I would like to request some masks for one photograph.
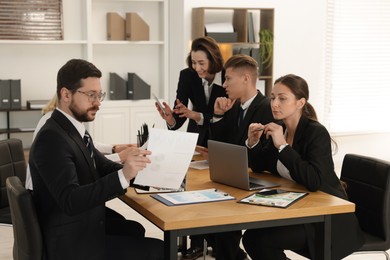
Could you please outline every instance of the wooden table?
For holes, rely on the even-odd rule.
[[[177,238],[182,236],[240,230],[265,227],[282,226],[307,223],[316,223],[318,238],[315,259],[330,259],[330,227],[332,214],[354,212],[356,206],[352,203],[322,192],[312,192],[307,196],[286,209],[249,205],[236,202],[253,192],[237,189],[210,181],[208,170],[195,170],[190,168],[187,174],[187,190],[214,188],[224,191],[237,198],[236,200],[176,206],[168,206],[154,199],[148,194],[137,194],[133,188],[129,188],[126,194],[121,197],[123,201],[161,229],[164,233],[165,251],[165,259],[177,259]],[[291,181],[273,176],[267,173],[252,174],[253,177],[260,177],[280,184],[283,189],[299,191],[307,191],[303,187]]]

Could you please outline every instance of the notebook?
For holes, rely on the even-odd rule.
[[[210,178],[212,181],[246,190],[256,190],[280,186],[279,184],[257,178],[253,178],[249,176],[248,167],[247,148],[243,146],[226,143],[212,140],[208,140],[208,154]]]

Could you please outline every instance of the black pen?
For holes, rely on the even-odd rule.
[[[264,128],[259,128],[254,130],[251,132],[256,132],[264,130]]]

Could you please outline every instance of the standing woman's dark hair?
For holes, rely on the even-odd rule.
[[[309,90],[307,82],[302,78],[296,75],[292,74],[288,74],[279,78],[275,81],[275,84],[280,83],[281,83],[289,88],[292,92],[296,98],[298,100],[302,98],[306,100],[305,106],[303,108],[302,114],[308,118],[315,121],[318,121],[317,115],[313,106],[308,102],[309,96]]]
[[[204,36],[206,37],[201,37],[196,39],[192,41],[191,49],[187,57],[186,61],[189,68],[192,68],[192,61],[191,54],[192,52],[201,51],[205,52],[209,61],[210,61],[208,72],[208,73],[213,74],[215,74],[223,69],[223,58],[218,45],[216,41],[212,38],[208,36]]]

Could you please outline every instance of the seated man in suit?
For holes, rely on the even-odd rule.
[[[214,107],[214,116],[210,125],[211,133],[211,139],[245,146],[246,144],[248,129],[249,125],[254,122],[261,122],[264,124],[274,121],[273,116],[271,111],[270,100],[257,90],[256,85],[258,77],[258,64],[252,57],[241,54],[237,54],[228,59],[224,66],[225,70],[225,80],[223,85],[229,97],[218,97],[215,102]],[[220,233],[216,234],[216,241],[217,249],[225,248],[221,252],[217,250],[217,260],[221,259],[228,260],[245,259],[245,255],[239,247],[241,236],[241,231],[234,231],[236,232]]]
[[[133,234],[126,232],[127,226],[117,226],[124,221],[117,218],[112,218],[113,212],[107,212],[105,202],[125,193],[126,189],[139,171],[146,167],[150,161],[147,156],[152,152],[134,148],[122,165],[107,159],[93,146],[93,142],[85,128],[83,122],[93,121],[101,103],[106,95],[102,91],[100,79],[102,74],[92,63],[83,60],[71,59],[59,71],[57,77],[57,85],[58,107],[54,110],[52,115],[38,133],[32,145],[29,163],[34,187],[33,196],[42,230],[46,259],[163,259],[163,243],[159,240],[145,237],[141,234]]]

